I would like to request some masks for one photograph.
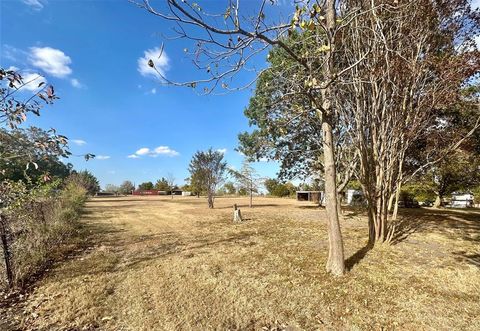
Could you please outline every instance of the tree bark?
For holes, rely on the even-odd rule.
[[[329,254],[326,267],[326,270],[337,276],[344,274],[345,268],[343,244],[338,209],[335,156],[333,136],[333,107],[332,103],[333,91],[332,83],[321,89],[322,101],[322,128],[324,161],[325,183],[325,204],[327,216],[327,227],[329,243]],[[327,52],[327,59],[323,65],[323,73],[327,82],[331,82],[334,76],[333,67],[333,50],[334,44],[333,40],[336,21],[335,0],[326,0],[326,21],[329,49]]]
[[[373,246],[375,243],[375,209],[373,208],[373,204],[370,202],[368,202],[368,232],[369,236],[368,243],[369,246]]]
[[[212,192],[208,192],[208,207],[212,209],[214,208],[214,199],[213,194]]]
[[[332,127],[329,119],[327,116],[323,116],[324,119],[322,124],[324,157],[325,179],[325,204],[327,216],[327,227],[329,243],[329,254],[326,269],[334,275],[342,275],[345,271],[344,257],[343,242],[340,227],[340,223],[338,211],[339,206],[338,205],[336,185],[336,173],[334,156]]]
[[[435,200],[433,207],[436,208],[440,208],[442,204],[442,199],[443,197],[441,193],[438,193]]]
[[[11,256],[9,248],[8,239],[8,235],[6,226],[5,222],[6,220],[4,216],[0,214],[0,238],[3,250],[5,267],[7,280],[9,288],[13,288],[13,269],[11,263]]]
[[[250,188],[250,194],[249,207],[252,208],[253,206],[253,190],[254,189]]]

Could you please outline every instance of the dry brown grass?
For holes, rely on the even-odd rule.
[[[160,197],[95,198],[88,203],[84,221],[89,232],[90,249],[59,265],[46,276],[18,309],[13,309],[19,327],[23,329],[53,330],[57,329],[146,330],[278,330],[286,328],[312,330],[453,330],[480,330],[480,270],[477,265],[480,227],[480,212],[419,210],[406,211],[397,245],[378,247],[369,251],[365,249],[366,220],[352,211],[346,212],[343,224],[347,262],[351,269],[343,278],[330,277],[324,270],[327,246],[324,211],[309,204],[288,199],[256,198],[256,208],[247,209],[247,199],[223,198],[216,199],[216,209],[208,210],[205,199],[178,197],[174,199]],[[232,203],[243,205],[242,212],[247,221],[241,224],[232,223]]]

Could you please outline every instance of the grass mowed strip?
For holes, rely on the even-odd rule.
[[[187,197],[127,197],[123,198],[96,198],[88,202],[83,221],[90,233],[91,247],[82,254],[59,265],[42,280],[23,304],[19,324],[22,329],[78,329],[99,328],[103,330],[187,330],[191,329],[246,330],[279,330],[287,328],[305,330],[355,329],[480,330],[480,270],[477,263],[480,238],[480,211],[457,211],[405,210],[403,229],[396,244],[368,250],[365,246],[367,234],[366,219],[353,211],[346,211],[342,225],[345,239],[347,265],[351,270],[342,278],[330,277],[324,270],[327,248],[324,211],[309,204],[288,199],[256,198],[253,210],[247,207],[247,198],[217,198],[214,211],[208,209],[205,199]],[[246,222],[237,224],[232,222],[234,202],[239,204]]]

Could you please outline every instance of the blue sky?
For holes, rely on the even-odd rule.
[[[53,127],[70,138],[71,151],[76,155],[91,153],[98,155],[96,159],[86,162],[80,156],[68,159],[78,169],[88,169],[95,174],[103,186],[110,183],[118,184],[127,179],[135,182],[154,181],[170,172],[176,177],[180,185],[188,175],[188,162],[195,151],[210,148],[225,150],[225,157],[229,164],[238,168],[244,158],[233,150],[237,145],[237,133],[248,129],[248,121],[242,114],[252,93],[252,89],[223,95],[199,96],[189,88],[161,86],[150,72],[146,71],[145,62],[149,55],[156,54],[160,45],[165,44],[164,56],[157,60],[157,67],[169,78],[180,80],[198,77],[183,49],[193,46],[189,42],[181,41],[171,42],[163,38],[164,34],[171,35],[171,25],[124,0],[105,1],[2,0],[0,4],[0,18],[1,66],[19,68],[27,78],[39,74],[56,87],[56,92],[61,99],[44,108],[40,118],[29,117],[27,124],[48,128]],[[279,167],[275,163],[261,162],[254,165],[262,176],[274,177]],[[251,79],[253,74],[245,72],[238,76],[239,80]],[[264,59],[258,59],[255,64],[260,67],[265,65]],[[246,6],[256,7],[257,2],[246,2]]]

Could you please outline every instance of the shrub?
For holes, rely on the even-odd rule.
[[[60,190],[60,182],[38,186],[28,191],[22,182],[13,183],[9,182],[2,183],[2,201],[5,201],[1,212],[7,241],[7,248],[10,258],[10,264],[13,274],[9,282],[6,274],[5,259],[0,265],[0,288],[8,285],[21,287],[35,275],[40,272],[61,254],[62,248],[66,247],[78,233],[79,226],[77,221],[87,196],[87,190],[74,181],[68,181]],[[8,205],[5,197],[15,197],[10,199]]]

